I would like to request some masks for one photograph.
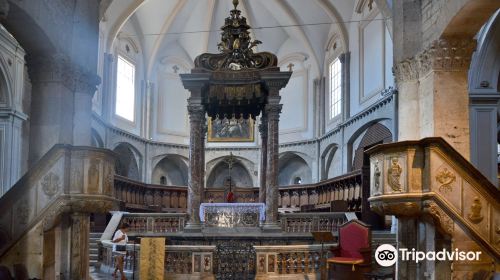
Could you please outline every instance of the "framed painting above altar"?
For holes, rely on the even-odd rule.
[[[208,142],[254,142],[254,120],[251,118],[247,119],[239,118],[235,118],[234,116],[231,118],[219,118],[212,120],[212,118],[208,118]]]

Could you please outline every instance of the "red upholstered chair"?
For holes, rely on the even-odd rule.
[[[331,248],[333,257],[329,258],[328,261],[329,279],[348,279],[350,280],[363,279],[363,274],[371,272],[371,231],[369,226],[358,220],[352,220],[339,227],[339,246]]]

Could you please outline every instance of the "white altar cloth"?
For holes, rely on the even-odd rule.
[[[199,213],[201,222],[205,222],[205,213],[212,213],[226,209],[226,210],[231,209],[231,211],[242,213],[259,213],[259,221],[265,221],[265,203],[201,203]]]

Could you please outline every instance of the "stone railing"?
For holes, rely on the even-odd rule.
[[[278,246],[254,246],[257,254],[257,275],[274,275],[303,275],[304,279],[318,279],[315,277],[319,276],[322,262],[321,255],[328,258],[330,253],[328,249],[335,244],[325,244],[322,252],[322,247],[319,243],[312,245],[300,245]],[[304,275],[310,275],[308,277]]]
[[[321,260],[322,246],[318,244],[311,245],[291,245],[269,246],[253,246],[256,253],[256,259],[255,270],[256,274],[265,277],[279,277],[279,275],[300,275],[313,279],[317,279],[321,265]],[[214,268],[214,258],[215,246],[211,245],[167,245],[165,248],[165,261],[164,265],[165,273],[171,279],[205,279],[204,276],[212,280]],[[130,244],[126,245],[128,254],[125,260],[125,270],[126,274],[131,275],[134,271],[138,276],[140,252],[140,244]],[[107,273],[113,269],[115,260],[113,256],[112,249],[113,244],[107,239],[102,242],[102,253],[100,270]],[[328,257],[328,248],[336,244],[324,244],[323,254]]]
[[[182,232],[188,219],[186,213],[138,213],[114,212],[112,219],[108,225],[103,236],[104,240],[111,237],[121,223],[128,223],[130,226],[129,236],[163,236]],[[318,212],[313,213],[283,213],[279,214],[279,220],[281,227],[284,232],[295,233],[309,233],[315,231],[330,231],[336,233],[339,226],[351,219],[356,219],[355,213],[335,212],[330,212],[326,213]]]
[[[324,231],[337,232],[338,227],[349,220],[344,212],[331,212],[329,213],[283,213],[279,215],[280,222],[282,231],[286,232],[297,233],[309,233],[315,231]]]
[[[367,151],[370,156],[371,173],[370,196],[369,201],[371,208],[382,214],[396,216],[400,219],[406,220],[425,215],[432,218],[438,230],[444,234],[450,237],[452,248],[482,249],[486,256],[474,265],[475,268],[489,270],[494,267],[493,263],[500,263],[500,191],[469,162],[464,158],[442,138],[426,138],[419,141],[405,141],[377,146]],[[454,267],[458,267],[459,263],[454,263]]]
[[[87,147],[77,147],[66,145],[56,145],[39,160],[0,200],[0,263],[6,265],[18,263],[20,259],[25,263],[29,263],[29,273],[31,277],[42,278],[40,256],[50,252],[42,250],[44,242],[44,232],[61,223],[61,215],[69,213],[70,226],[68,227],[72,237],[71,242],[77,243],[88,239],[90,213],[105,213],[113,208],[118,209],[118,201],[113,198],[114,155],[111,151]],[[86,274],[79,274],[78,265],[88,270],[88,252],[83,245],[79,251],[71,253],[70,261],[75,268],[71,277],[80,278]],[[25,249],[28,242],[33,249]]]

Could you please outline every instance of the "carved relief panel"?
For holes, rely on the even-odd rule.
[[[102,181],[103,177],[102,166],[101,160],[96,158],[85,159],[85,175],[84,179],[85,193],[92,194],[97,194],[102,192]]]
[[[370,185],[371,183],[370,190],[370,196],[377,196],[383,194],[383,186],[384,178],[383,169],[384,171],[383,161],[382,157],[378,155],[371,157],[370,162],[371,166],[370,171]]]
[[[384,156],[384,168],[383,172],[384,180],[381,182],[384,182],[383,191],[384,194],[397,193],[407,192],[407,154],[388,154]]]

